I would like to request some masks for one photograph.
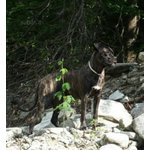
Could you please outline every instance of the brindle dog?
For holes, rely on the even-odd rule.
[[[91,57],[91,58],[87,65],[83,66],[80,70],[75,70],[68,72],[65,76],[65,82],[69,82],[71,86],[70,94],[75,98],[77,99],[81,99],[81,127],[82,129],[86,128],[86,122],[85,118],[87,102],[87,98],[90,97],[94,97],[93,113],[93,119],[97,119],[98,117],[98,108],[100,100],[101,93],[104,83],[105,71],[104,69],[105,67],[114,65],[116,63],[116,59],[114,56],[113,50],[109,47],[101,43],[96,43],[95,45],[94,43],[95,50]],[[41,79],[38,85],[35,98],[36,104],[35,103],[35,108],[36,108],[33,115],[28,121],[30,128],[31,133],[34,126],[34,125],[40,122],[42,118],[42,113],[43,113],[45,108],[46,109],[51,107],[55,108],[52,116],[51,121],[55,126],[58,126],[58,116],[60,111],[59,109],[55,109],[58,105],[62,103],[62,101],[58,100],[54,95],[55,93],[61,89],[61,82],[56,82],[56,78],[57,74],[53,73],[48,75]],[[31,110],[34,106],[30,109]]]

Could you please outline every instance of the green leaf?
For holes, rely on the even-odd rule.
[[[62,109],[66,111],[70,111],[71,109],[71,105],[66,102],[63,102],[62,105]]]
[[[75,100],[73,96],[71,95],[67,95],[67,102],[69,103],[73,103]]]
[[[60,66],[64,63],[62,61],[58,61],[58,65]]]
[[[59,91],[55,93],[54,96],[55,97],[56,97],[59,99],[57,100],[61,100],[63,96],[63,93],[60,91]]]
[[[57,81],[61,81],[62,77],[60,74],[58,75],[57,75],[55,80]]]
[[[59,67],[60,66],[64,63],[64,59],[63,59],[59,61],[58,62]]]
[[[66,68],[62,68],[60,71],[62,75],[64,75],[69,72],[68,71]]]
[[[69,91],[71,87],[69,83],[67,82],[65,83],[63,83],[62,86],[62,90],[65,91]]]
[[[64,101],[66,101],[69,105],[75,101],[75,100],[72,95],[66,95],[68,96],[63,96]]]

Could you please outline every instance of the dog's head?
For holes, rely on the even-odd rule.
[[[104,67],[111,66],[115,65],[117,63],[116,56],[115,58],[113,50],[109,47],[102,43],[94,43],[95,51],[96,49],[96,54],[95,58],[99,65],[103,65]]]

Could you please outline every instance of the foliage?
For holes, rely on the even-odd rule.
[[[62,100],[63,102],[55,108],[58,109],[66,111],[70,111],[72,110],[71,107],[71,102],[72,104],[75,100],[72,95],[68,95],[65,93],[68,93],[71,88],[70,84],[69,83],[64,81],[64,77],[66,73],[67,75],[68,71],[65,67],[64,69],[63,63],[64,65],[64,59],[62,59],[62,60],[58,62],[58,64],[60,67],[61,68],[56,78],[57,83],[58,82],[62,82],[61,90],[55,93],[54,95],[57,99],[61,101]]]
[[[77,68],[86,63],[88,60],[92,52],[93,43],[96,42],[103,41],[109,44],[114,49],[119,61],[123,61],[127,54],[127,51],[133,50],[137,53],[143,50],[144,38],[143,34],[144,30],[143,22],[144,20],[144,5],[142,0],[135,0],[131,1],[127,0],[79,0],[68,1],[64,0],[28,0],[24,1],[20,0],[7,1],[7,88],[18,92],[21,85],[27,86],[31,85],[33,86],[35,82],[43,76],[51,72],[58,71],[57,62],[63,58],[65,59],[65,65],[68,69]],[[127,49],[126,43],[129,39],[128,27],[130,19],[137,15],[140,17],[137,26],[139,32],[135,32],[136,36],[134,43]],[[65,70],[61,71],[65,73]]]

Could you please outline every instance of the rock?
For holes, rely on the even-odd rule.
[[[71,117],[64,121],[58,126],[61,127],[66,127],[75,128],[79,129],[81,124],[80,119],[81,114],[73,114]],[[90,122],[93,118],[91,113],[87,113],[86,115],[86,119],[89,124]]]
[[[20,147],[16,145],[10,147],[6,147],[7,149],[8,150],[20,150]]]
[[[130,146],[126,149],[123,150],[138,150],[137,147],[130,145],[132,146]]]
[[[62,110],[61,110],[59,114],[58,119],[60,123],[64,122],[64,121],[69,119],[72,118],[70,119],[74,118],[75,112],[75,111],[72,107],[70,111]]]
[[[99,117],[98,119],[98,123],[100,123],[100,126],[104,126],[114,128],[115,127],[119,127],[119,123],[113,122],[106,119],[102,117]]]
[[[116,128],[113,128],[112,132],[121,133],[121,130],[115,127]]]
[[[142,102],[144,94],[143,92],[144,72],[144,66],[143,64],[139,64],[135,66],[134,66],[132,70],[128,73],[124,73],[123,75],[120,75],[114,78],[110,76],[107,75],[106,78],[106,82],[103,89],[102,94],[102,99],[108,99],[109,95],[111,95],[112,92],[118,90],[125,95],[129,97],[129,101],[131,101],[138,100],[135,102]],[[122,99],[121,102],[123,102]],[[137,91],[137,95],[136,93]]]
[[[134,119],[135,118],[139,116],[144,113],[144,103],[137,103],[136,105],[135,103],[135,107],[130,111],[132,112],[130,112]]]
[[[113,128],[112,132],[116,133],[120,133],[125,134],[129,137],[130,140],[138,140],[139,138],[135,132],[129,131],[123,131],[117,128]]]
[[[123,103],[129,102],[130,100],[128,96],[124,96],[124,98],[120,101]]]
[[[138,145],[137,141],[134,141],[130,140],[130,144],[128,145],[132,146],[130,145],[137,147]]]
[[[98,113],[98,115],[111,120],[115,120],[119,122],[119,123],[122,127],[127,128],[132,124],[132,117],[120,102],[118,102],[111,100],[102,100],[101,99],[99,108]]]
[[[127,78],[127,74],[123,73],[122,72],[122,76],[121,76],[123,80],[126,80]]]
[[[133,120],[133,128],[136,133],[143,139],[144,139],[144,113],[142,114]]]
[[[121,133],[126,134],[129,138],[131,140],[137,140],[137,138],[138,138],[136,133],[131,131],[121,131]]]
[[[41,122],[35,126],[34,127],[33,131],[36,132],[41,130],[45,128],[51,127],[55,127],[51,122],[51,120],[50,122],[53,112],[46,112],[46,115],[43,117]]]
[[[59,126],[60,127],[66,127],[75,128],[79,129],[81,124],[80,119],[81,114],[76,114],[74,109],[70,110],[72,111],[61,111],[59,117],[59,122],[61,122]],[[86,114],[86,118],[87,118],[89,114]]]
[[[117,145],[113,144],[107,144],[103,146],[98,150],[124,150],[122,148]]]
[[[58,126],[61,127],[66,127],[75,128],[75,125],[72,119],[69,119],[64,121]]]
[[[29,127],[30,126],[21,126],[23,127],[19,127],[21,128],[23,133],[26,134],[30,134]]]
[[[112,132],[113,127],[107,126],[99,126],[101,127],[96,127],[96,129],[100,131],[102,134],[105,133]]]
[[[125,150],[138,150],[137,147],[137,142],[135,141],[130,141],[129,146],[128,148],[124,149]]]
[[[13,138],[18,137],[22,137],[23,133],[22,135],[22,129],[17,127],[13,127],[15,128],[7,128],[6,131],[6,141],[12,140]]]
[[[109,97],[110,100],[121,100],[124,96],[125,95],[118,90],[116,90],[116,91],[112,93]]]
[[[78,130],[74,128],[70,128],[70,132],[74,135],[72,136],[78,137],[82,137],[83,135],[83,130]]]
[[[59,137],[59,141],[63,142],[64,143],[68,144],[72,143],[74,138],[72,134],[65,128],[51,128],[49,129],[50,133],[58,134],[57,135],[57,136],[60,135]]]
[[[81,125],[81,123],[80,118],[81,114],[76,114],[75,116],[74,114],[73,123],[75,127],[75,128],[79,129]]]
[[[111,133],[106,133],[103,138],[102,141],[102,143],[114,143],[118,145],[123,148],[127,148],[129,144],[129,137],[125,134],[120,133],[116,133],[110,132]]]
[[[140,87],[138,88],[137,89],[135,93],[135,95],[138,97],[133,99],[136,99],[134,101],[137,103],[145,101],[144,100],[144,84],[142,80],[142,83]]]
[[[138,60],[142,63],[144,62],[144,52],[140,52],[138,56]]]

